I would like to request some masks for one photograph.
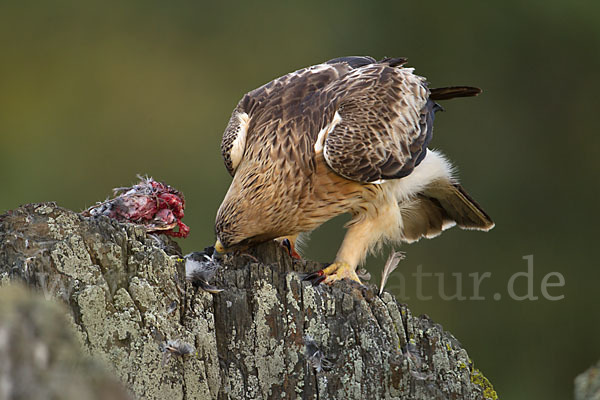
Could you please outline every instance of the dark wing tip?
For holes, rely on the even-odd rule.
[[[376,63],[375,59],[369,56],[348,56],[346,57],[341,57],[330,60],[325,63],[328,64],[335,64],[344,63],[348,64],[352,68],[358,68],[367,65],[371,64]]]
[[[390,57],[386,57],[382,59],[377,62],[381,64],[386,64],[392,67],[395,67],[404,65],[408,60],[408,59],[404,57],[400,57],[392,58]]]
[[[469,97],[476,96],[482,92],[481,88],[466,86],[453,86],[451,87],[447,87],[430,89],[430,98],[434,100],[445,100],[454,98],[459,97]]]
[[[472,222],[465,228],[487,231],[491,230],[495,225],[495,224],[491,218],[483,209],[466,191],[460,184],[453,184],[454,188],[464,198],[463,202],[470,204],[471,209],[471,213],[475,216],[471,218]]]
[[[379,64],[384,64],[388,65],[392,67],[402,66],[407,62],[407,58],[401,57],[386,57],[378,61],[376,61],[373,57],[367,56],[348,56],[346,57],[341,57],[330,60],[325,63],[328,64],[333,64],[344,63],[348,64],[351,68],[358,68],[366,65],[378,63]]]

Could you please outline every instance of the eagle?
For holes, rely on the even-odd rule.
[[[345,236],[333,263],[309,276],[314,284],[329,283],[345,278],[361,283],[356,270],[369,253],[385,243],[414,242],[423,237],[432,238],[454,225],[464,229],[488,231],[495,225],[488,215],[457,181],[451,164],[442,153],[428,148],[432,136],[435,113],[443,108],[435,101],[478,95],[482,91],[476,87],[458,86],[430,89],[425,78],[414,74],[414,68],[405,67],[406,58],[387,58],[377,61],[368,55],[339,58],[298,70],[276,79],[244,95],[233,111],[222,138],[221,150],[225,165],[233,179],[216,216],[216,250],[220,253],[243,249],[273,239],[288,239],[292,252],[299,234],[309,232],[338,215],[347,213],[351,215]]]

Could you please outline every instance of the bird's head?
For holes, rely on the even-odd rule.
[[[243,250],[253,245],[259,244],[286,234],[284,227],[290,225],[288,212],[290,197],[286,195],[285,186],[281,181],[281,177],[274,174],[272,170],[262,165],[253,163],[242,163],[236,172],[231,184],[218,210],[215,225],[215,231],[217,238],[215,248],[219,253],[235,250]]]
[[[214,246],[215,251],[221,254],[236,251],[242,251],[253,245],[258,244],[274,238],[270,235],[260,235],[248,236],[240,231],[234,232],[236,233],[220,231],[217,228],[217,237]]]
[[[215,251],[222,254],[234,251],[243,251],[249,247],[275,238],[277,236],[266,233],[260,229],[260,222],[248,222],[248,219],[243,217],[239,219],[218,213],[215,229],[217,238],[214,245]]]
[[[230,189],[218,211],[215,224],[216,241],[214,246],[216,251],[220,253],[225,253],[233,251],[242,251],[253,245],[267,241],[276,237],[270,234],[272,231],[269,221],[270,219],[265,211],[255,205],[250,204],[247,200],[246,196],[234,192]]]

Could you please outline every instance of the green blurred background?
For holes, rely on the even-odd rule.
[[[463,184],[494,218],[498,226],[489,234],[451,230],[437,239],[401,247],[408,254],[398,271],[407,278],[406,301],[416,314],[427,313],[457,337],[503,399],[571,398],[573,377],[600,358],[598,294],[600,279],[596,250],[598,219],[598,72],[600,65],[600,3],[592,1],[417,2],[309,1],[231,2],[83,1],[1,1],[0,5],[0,213],[25,203],[54,200],[65,207],[79,211],[109,196],[112,188],[134,183],[136,174],[148,174],[185,192],[187,204],[185,221],[193,228],[188,239],[179,241],[186,253],[212,243],[215,212],[230,182],[219,153],[220,137],[232,110],[243,93],[292,70],[343,55],[402,56],[435,86],[462,84],[481,86],[485,92],[477,98],[445,102],[446,112],[437,116],[433,146],[443,150],[458,166]],[[427,279],[423,292],[434,296],[430,301],[417,301],[412,275],[420,264],[425,272],[446,272],[446,292],[452,293],[453,273],[462,273],[464,294],[472,295],[469,273],[490,271],[493,276],[482,283],[480,292],[485,301],[442,301],[435,279]],[[565,287],[549,289],[552,295],[565,295],[562,301],[518,301],[507,298],[506,286],[511,275],[528,267],[522,256],[534,254],[534,293],[539,296],[542,276],[555,270],[565,275]],[[332,260],[343,234],[341,218],[314,232],[305,254],[322,261]],[[378,280],[385,254],[367,262],[374,281]],[[526,283],[517,279],[517,294],[526,292]],[[398,274],[387,286],[398,289]]]

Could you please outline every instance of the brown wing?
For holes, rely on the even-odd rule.
[[[241,104],[238,104],[234,110],[222,137],[221,146],[221,152],[226,168],[232,177],[233,176],[242,157],[244,152],[247,132],[248,114],[241,108]]]
[[[375,182],[385,179],[401,178],[411,173],[414,168],[425,156],[427,143],[431,140],[434,113],[439,106],[429,99],[429,93],[424,78],[414,75],[411,68],[401,68],[395,60],[384,61],[378,64],[368,65],[351,72],[339,81],[332,84],[331,90],[338,92],[336,101],[334,102],[339,121],[333,126],[324,141],[323,154],[327,163],[335,172],[348,179],[360,182]]]
[[[340,59],[323,64],[316,65],[293,72],[272,81],[248,93],[242,98],[233,112],[221,142],[221,150],[225,165],[232,177],[243,156],[244,150],[247,144],[255,143],[257,138],[265,140],[265,144],[274,141],[278,129],[288,121],[298,115],[300,106],[311,101],[310,96],[315,95],[328,84],[342,76],[352,69],[352,65]],[[348,57],[356,64],[367,63],[375,60],[365,57]]]
[[[238,165],[243,158],[245,147],[256,144],[257,138],[261,138],[260,146],[278,143],[283,146],[290,140],[287,136],[286,131],[303,133],[308,143],[304,147],[308,150],[306,156],[311,158],[309,141],[311,140],[313,131],[317,130],[323,119],[324,106],[329,103],[332,93],[322,91],[327,85],[339,79],[354,69],[376,62],[372,57],[353,56],[334,59],[324,63],[295,71],[272,81],[248,93],[242,98],[233,112],[222,139],[221,150],[225,165],[232,177]]]

